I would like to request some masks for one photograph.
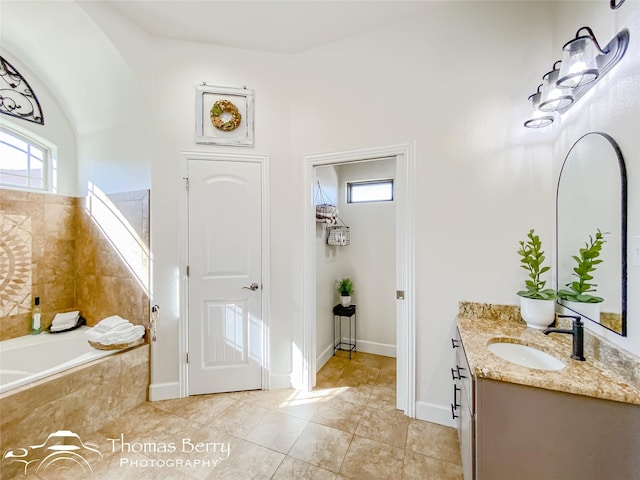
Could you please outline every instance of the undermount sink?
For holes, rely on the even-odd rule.
[[[488,344],[488,349],[494,354],[510,362],[526,367],[545,370],[560,370],[566,366],[564,362],[545,352],[531,346],[498,340],[494,340]]]

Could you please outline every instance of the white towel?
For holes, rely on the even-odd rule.
[[[145,332],[144,326],[131,324],[131,328],[126,328],[115,330],[102,334],[99,338],[98,343],[105,345],[111,345],[125,343],[129,343],[142,338]]]
[[[101,340],[102,335],[111,332],[117,331],[128,328],[133,325],[133,324],[117,315],[105,318],[92,328],[86,331],[85,335],[90,342],[103,343]]]
[[[77,325],[80,315],[80,311],[72,311],[74,312],[58,313],[55,317],[51,325],[50,331],[54,332],[69,329],[74,327]]]
[[[105,318],[101,321],[95,326],[93,328],[101,332],[107,332],[115,328],[120,327],[131,323],[117,315],[116,315]]]
[[[52,322],[53,325],[58,324],[67,323],[71,321],[76,322],[80,315],[80,311],[73,311],[71,312],[61,313],[57,313]]]

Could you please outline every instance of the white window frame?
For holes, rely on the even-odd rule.
[[[345,202],[348,204],[361,204],[366,203],[389,202],[393,202],[395,197],[395,185],[394,178],[380,178],[378,179],[358,180],[348,181],[344,183],[346,183],[345,190]],[[391,199],[380,199],[361,201],[352,201],[351,194],[351,190],[353,186],[365,185],[368,184],[391,184]]]
[[[4,188],[44,193],[56,191],[55,165],[56,159],[56,146],[43,138],[26,129],[3,121],[0,124],[0,130],[26,143],[30,146],[35,146],[43,151],[43,160],[42,187],[27,186],[8,183],[0,181],[0,188]],[[31,177],[27,176],[28,184]]]

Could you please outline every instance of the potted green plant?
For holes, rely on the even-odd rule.
[[[603,237],[609,232],[601,232],[598,228],[594,236],[589,235],[589,240],[585,243],[585,247],[578,250],[578,255],[572,256],[577,265],[573,270],[572,275],[578,279],[565,285],[569,289],[562,289],[558,291],[558,296],[561,304],[596,321],[599,321],[600,311],[599,304],[605,300],[601,297],[592,294],[596,291],[597,284],[591,282],[594,280],[593,274],[597,266],[603,262],[599,257],[606,239]]]
[[[549,265],[544,267],[545,256],[539,236],[531,229],[527,235],[527,241],[519,241],[520,247],[517,252],[521,257],[521,267],[529,272],[529,278],[525,282],[525,289],[517,292],[520,297],[521,316],[529,327],[539,329],[547,328],[555,319],[555,303],[556,293],[553,289],[545,288],[547,282],[540,277],[550,269]]]
[[[338,293],[341,297],[341,302],[342,306],[346,307],[350,306],[351,302],[351,296],[354,291],[352,280],[348,278],[343,278],[343,279],[336,281],[336,289]]]

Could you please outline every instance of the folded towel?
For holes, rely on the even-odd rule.
[[[105,333],[103,332],[97,331],[95,327],[90,329],[85,332],[86,339],[92,342],[99,343],[100,337]]]
[[[79,311],[73,311],[75,312],[57,313],[51,325],[50,330],[52,332],[57,332],[70,329],[77,325],[80,317]]]
[[[74,311],[70,312],[62,313],[57,313],[53,320],[52,325],[67,324],[72,323],[75,325],[80,315],[80,311]]]
[[[97,343],[105,345],[111,345],[125,343],[130,343],[143,337],[145,332],[144,326],[138,325],[131,325],[131,327],[129,328],[112,331],[102,334],[98,339]]]
[[[116,315],[105,318],[101,321],[95,326],[93,328],[101,332],[106,332],[111,330],[115,328],[130,324],[131,323],[117,315]]]

